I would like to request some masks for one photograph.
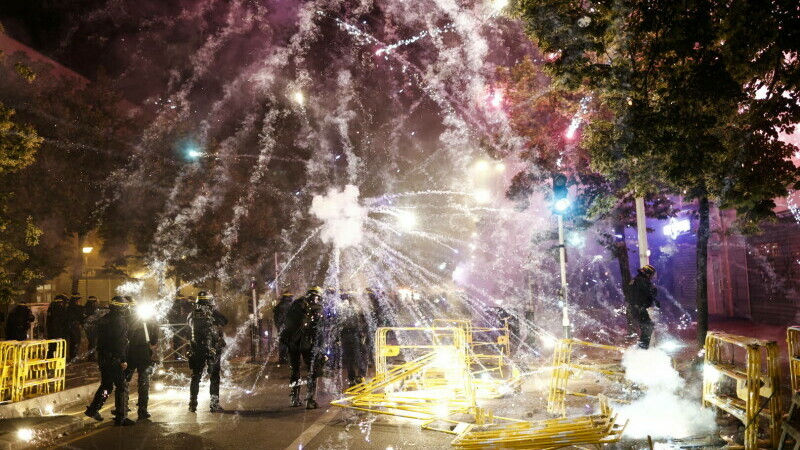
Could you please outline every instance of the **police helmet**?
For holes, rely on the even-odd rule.
[[[654,275],[656,272],[656,268],[649,264],[644,266],[639,269],[639,272],[645,275],[650,276]]]
[[[282,297],[292,297],[292,295],[291,291],[287,289],[282,292]]]
[[[213,296],[208,292],[206,291],[200,291],[197,296],[197,298],[196,303],[200,305],[209,305],[213,304],[214,300]]]
[[[62,294],[59,294],[54,297],[53,301],[56,302],[64,301],[68,300],[68,297],[66,295]]]
[[[320,297],[323,295],[323,291],[321,287],[317,286],[313,286],[315,287],[311,287],[307,292],[307,295]]]
[[[112,310],[116,309],[122,311],[127,310],[130,305],[129,301],[125,298],[121,296],[114,296],[110,301],[109,305]]]

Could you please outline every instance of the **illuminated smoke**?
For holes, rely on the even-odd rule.
[[[645,389],[644,396],[630,404],[617,408],[621,418],[630,420],[624,434],[628,437],[639,439],[649,436],[656,438],[679,438],[710,433],[715,429],[714,413],[709,409],[703,409],[698,401],[679,397],[679,393],[684,390],[685,382],[673,367],[670,357],[662,350],[657,348],[644,349],[632,348],[625,352],[622,363],[625,369],[627,379]]]
[[[320,195],[314,196],[310,210],[312,214],[324,222],[320,237],[325,243],[332,243],[339,249],[360,245],[363,238],[363,223],[366,217],[366,212],[359,203],[359,187],[352,185],[348,185],[341,191],[332,187],[325,196]]]

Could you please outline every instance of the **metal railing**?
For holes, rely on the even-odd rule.
[[[0,402],[16,402],[24,399],[61,391],[65,388],[66,368],[66,341],[63,339],[14,341],[0,341]]]

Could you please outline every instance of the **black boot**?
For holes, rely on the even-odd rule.
[[[133,420],[126,418],[122,419],[115,419],[114,424],[116,426],[132,426],[136,424]]]
[[[86,410],[84,413],[84,415],[95,420],[99,422],[103,421],[103,417],[100,415],[99,411],[93,410],[91,410],[88,406]]]
[[[193,397],[193,398],[190,399],[188,410],[193,413],[196,412],[197,408],[197,399]]]
[[[220,406],[219,401],[219,396],[213,395],[211,396],[210,405],[210,411],[213,412],[224,412],[224,409]]]
[[[291,398],[291,406],[294,407],[298,407],[302,405],[300,398],[300,387],[298,383],[297,382],[292,385],[290,396]]]
[[[316,378],[309,377],[307,385],[308,390],[307,392],[305,409],[317,409],[318,405],[314,398],[316,391]]]

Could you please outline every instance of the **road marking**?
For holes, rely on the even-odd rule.
[[[113,428],[113,418],[111,422],[101,422],[94,424],[92,429],[87,433],[73,438],[66,441],[60,442],[48,448],[50,450],[64,447],[70,444],[97,434],[108,429]],[[171,399],[165,399],[157,402],[152,402],[149,406],[149,408],[154,408],[168,402]],[[113,401],[112,404],[106,404],[100,411],[100,413],[113,407]],[[70,415],[76,415],[74,413]]]
[[[301,445],[306,444],[319,434],[322,430],[341,410],[337,407],[331,406],[329,410],[311,424],[311,426],[304,431],[290,444],[285,448],[290,449],[297,449],[302,448]]]

